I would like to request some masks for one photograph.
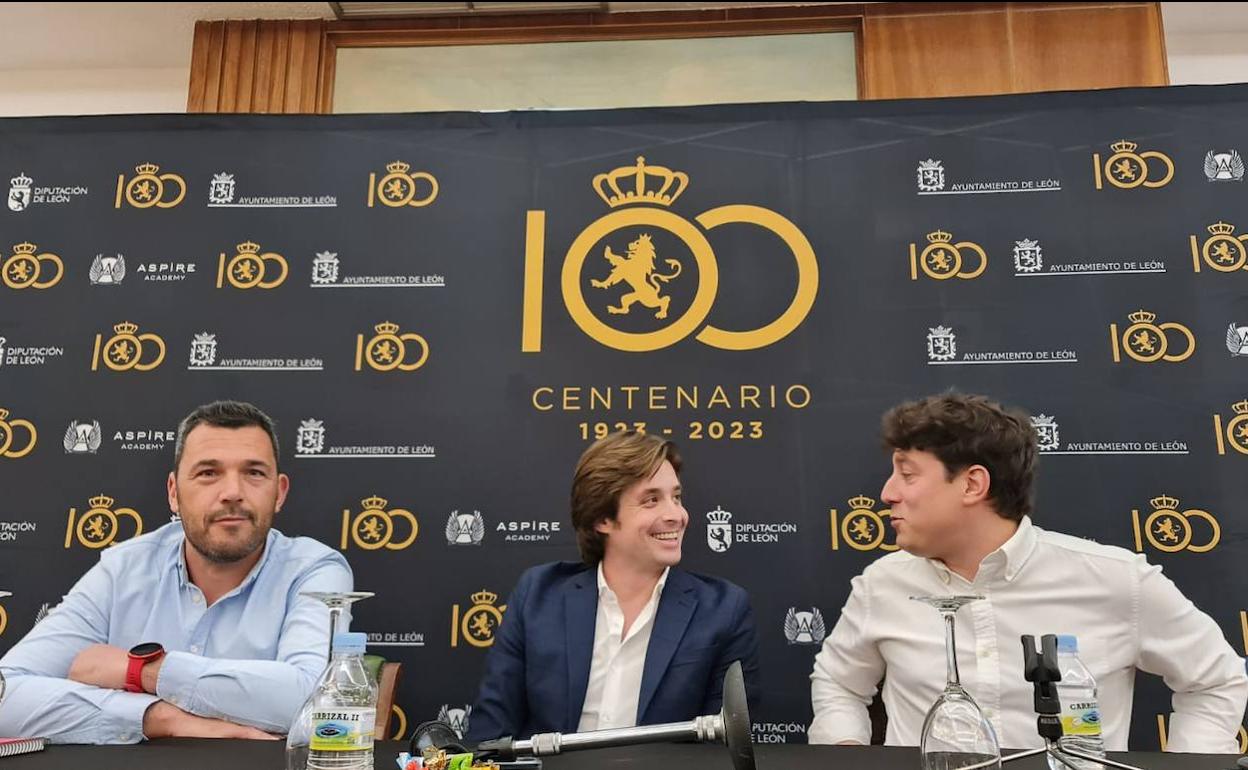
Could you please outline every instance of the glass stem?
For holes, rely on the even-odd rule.
[[[955,612],[943,612],[946,629],[947,684],[946,691],[960,688],[960,680],[956,657],[955,624]]]
[[[329,608],[330,616],[330,633],[329,650],[327,654],[327,660],[332,660],[333,652],[333,640],[340,617],[342,613],[342,608],[338,606],[333,606]]]

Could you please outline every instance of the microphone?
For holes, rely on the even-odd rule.
[[[516,740],[509,736],[479,743],[474,754],[478,758],[510,761],[523,757],[538,757],[588,749],[688,740],[724,744],[728,749],[734,770],[756,770],[747,700],[741,663],[737,660],[730,665],[724,679],[722,708],[718,714],[697,717],[690,721],[566,734],[555,732],[534,734],[530,739]],[[412,736],[413,755],[420,743],[450,750],[449,746],[436,742],[447,738],[447,730],[454,741],[455,732],[445,723],[423,723]]]

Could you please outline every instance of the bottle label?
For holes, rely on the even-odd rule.
[[[1102,731],[1098,704],[1094,702],[1074,702],[1067,705],[1061,719],[1064,736],[1100,736]]]
[[[313,728],[309,746],[310,751],[352,751],[369,750],[373,749],[376,709],[365,707],[343,707],[335,710],[318,710],[313,712],[312,719]]]

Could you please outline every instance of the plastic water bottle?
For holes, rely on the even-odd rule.
[[[364,666],[363,657],[366,647],[366,633],[337,633],[334,638],[332,659],[314,693],[307,765],[308,770],[373,770],[373,750],[378,689]]]
[[[1062,711],[1060,716],[1064,735],[1059,741],[1060,747],[1068,747],[1086,754],[1104,757],[1105,753],[1102,735],[1102,726],[1095,679],[1078,657],[1077,638],[1071,635],[1058,635],[1058,665],[1062,680],[1056,684]],[[1081,770],[1102,770],[1102,765],[1070,756],[1070,763]],[[1063,765],[1050,756],[1048,762],[1052,770],[1067,770]]]

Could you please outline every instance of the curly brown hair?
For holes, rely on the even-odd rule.
[[[973,465],[982,465],[988,470],[990,478],[989,498],[996,512],[1004,518],[1019,521],[1033,510],[1033,487],[1036,473],[1037,435],[1028,414],[1022,410],[1004,407],[984,396],[952,393],[928,397],[896,406],[882,417],[882,435],[885,446],[894,450],[917,450],[929,452],[942,461],[948,478]]]

